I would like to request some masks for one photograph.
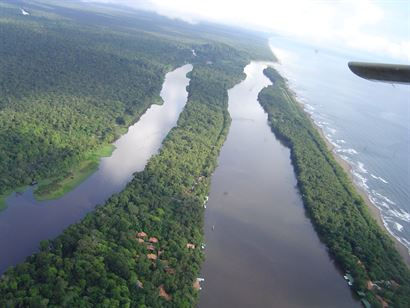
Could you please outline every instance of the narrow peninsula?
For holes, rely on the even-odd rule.
[[[285,81],[274,68],[270,67],[264,70],[265,75],[272,81],[273,85],[267,87],[260,92],[258,100],[268,114],[268,120],[275,135],[287,146],[291,149],[291,157],[295,170],[301,195],[309,216],[322,241],[327,245],[330,253],[346,273],[350,283],[365,304],[369,303],[374,307],[382,307],[384,302],[394,307],[406,307],[410,301],[410,273],[396,249],[393,242],[386,233],[371,216],[367,206],[350,181],[346,173],[334,158],[327,146],[307,115],[302,109],[289,90]]]

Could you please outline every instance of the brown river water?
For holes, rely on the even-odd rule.
[[[228,136],[219,156],[219,164],[213,175],[210,194],[205,214],[206,258],[202,268],[201,277],[206,280],[201,283],[200,308],[221,307],[282,307],[360,307],[359,302],[354,298],[347,284],[329,256],[325,246],[320,241],[306,213],[296,185],[297,184],[290,158],[290,151],[277,140],[267,123],[267,115],[257,101],[257,96],[261,89],[271,83],[263,74],[265,63],[253,62],[245,68],[247,78],[229,91],[229,111],[232,118],[232,122]]]
[[[233,120],[226,142],[223,147],[219,159],[219,165],[213,175],[210,196],[205,215],[206,260],[202,268],[202,288],[199,307],[359,307],[344,279],[328,255],[325,247],[320,241],[305,213],[297,188],[289,150],[276,140],[267,123],[267,116],[257,101],[257,93],[271,82],[261,73],[267,64],[253,62],[244,69],[248,77],[229,91],[229,111]],[[7,200],[8,207],[0,213],[0,274],[9,266],[23,261],[25,257],[36,251],[41,240],[54,238],[69,225],[78,221],[97,204],[101,204],[114,193],[121,191],[131,179],[134,172],[143,170],[148,159],[159,150],[163,139],[176,122],[187,100],[186,86],[190,80],[185,75],[192,69],[192,65],[186,65],[167,74],[161,93],[164,102],[161,106],[153,105],[127,133],[115,142],[116,149],[111,157],[103,158],[97,171],[72,191],[57,200],[39,202],[34,199],[31,187],[22,194],[13,194]]]

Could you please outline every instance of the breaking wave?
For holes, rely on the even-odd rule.
[[[364,191],[373,205],[379,209],[383,223],[389,233],[410,250],[410,241],[405,237],[410,223],[410,214],[401,208],[392,200],[379,191],[378,185],[389,184],[386,179],[371,172],[364,163],[358,160],[360,153],[355,149],[349,146],[349,142],[344,139],[340,138],[339,133],[330,120],[321,111],[320,105],[313,104],[304,94],[309,94],[297,84],[297,80],[288,78],[288,86],[295,95],[296,100],[301,103],[305,112],[309,114],[315,125],[321,129],[328,142],[333,146],[333,151],[342,159],[348,163],[351,168],[350,172],[356,185]],[[289,75],[286,68],[280,64],[275,64],[274,67],[284,76],[288,77]],[[290,54],[287,54],[287,59],[283,59],[285,63],[290,59]],[[277,54],[281,60],[281,55]]]
[[[388,184],[388,181],[379,176],[377,176],[373,174],[371,174],[371,177],[375,179],[379,180],[384,183],[387,184]]]

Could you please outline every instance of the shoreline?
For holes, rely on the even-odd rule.
[[[98,170],[102,158],[110,157],[116,149],[115,142],[128,133],[129,129],[138,122],[143,115],[154,105],[162,105],[164,102],[161,96],[156,97],[158,98],[149,99],[153,102],[145,106],[140,114],[135,115],[134,119],[126,127],[122,127],[119,129],[119,133],[112,142],[103,144],[84,159],[74,166],[66,177],[60,178],[50,178],[42,180],[34,192],[35,199],[38,201],[57,200],[73,190],[87,179]],[[47,188],[51,186],[51,190]]]
[[[303,112],[307,115],[311,122],[318,132],[324,141],[328,149],[332,154],[333,157],[346,173],[350,181],[353,185],[357,192],[363,199],[368,209],[371,216],[375,219],[377,223],[393,241],[396,249],[402,258],[402,259],[409,269],[410,267],[410,255],[409,251],[405,245],[401,243],[398,239],[393,236],[385,226],[383,220],[382,216],[379,209],[371,201],[367,193],[360,186],[355,183],[352,171],[352,167],[344,160],[338,155],[334,151],[335,147],[330,143],[322,129],[316,124],[310,114],[304,110],[304,104],[298,101],[295,94],[293,90],[290,90],[293,96],[295,101],[302,107]]]
[[[365,198],[354,185],[346,173],[346,166],[329,151],[330,146],[323,140],[323,136],[315,127],[309,118],[303,110],[301,105],[294,97],[295,93],[289,89],[285,79],[273,68],[264,69],[265,76],[269,78],[273,85],[264,89],[258,96],[260,102],[269,116],[269,122],[275,134],[287,145],[291,148],[291,158],[294,164],[297,181],[307,214],[321,241],[327,246],[330,259],[346,273],[350,273],[354,280],[348,283],[352,290],[360,299],[364,306],[383,306],[385,302],[397,306],[401,306],[409,301],[408,291],[410,274],[406,258],[397,247],[394,240],[383,230]],[[368,280],[384,283],[375,288],[370,287]],[[391,288],[387,281],[396,286]],[[397,282],[397,286],[393,282]]]
[[[142,112],[136,115],[129,125],[120,129],[119,134],[112,142],[102,144],[88,155],[85,159],[81,160],[68,171],[69,175],[59,178],[58,176],[50,177],[40,180],[39,183],[33,192],[34,196],[37,201],[46,201],[59,199],[80,185],[98,170],[101,159],[111,156],[115,149],[115,142],[128,132],[129,128],[137,123],[143,114],[144,114],[154,105],[161,105],[164,103],[162,98],[159,96],[152,99],[152,103],[144,107]],[[13,193],[23,192],[28,189],[31,185],[24,185],[8,191],[5,193],[0,195],[0,213],[7,208],[7,200]]]
[[[381,212],[380,211],[375,204],[372,203],[366,191],[355,182],[352,172],[352,168],[347,161],[343,160],[338,154],[334,152],[335,147],[327,138],[322,128],[317,125],[310,114],[304,110],[305,104],[298,100],[296,92],[289,86],[288,80],[284,78],[290,95],[295,102],[300,106],[302,110],[309,119],[313,126],[319,134],[324,141],[328,150],[330,151],[333,157],[340,166],[346,173],[350,181],[358,194],[361,196],[369,211],[369,213],[381,228],[389,237],[393,242],[396,249],[402,258],[407,267],[410,268],[410,249],[409,249],[395,237],[391,234],[384,224]],[[275,65],[271,66],[276,69]]]
[[[98,170],[102,158],[109,157],[111,156],[115,149],[114,142],[109,144],[105,144],[91,153],[85,160],[81,161],[69,171],[67,176],[53,179],[51,178],[41,181],[34,191],[34,196],[37,201],[57,200],[73,190]]]

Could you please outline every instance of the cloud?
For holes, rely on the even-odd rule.
[[[410,60],[410,4],[405,0],[390,1],[390,6],[386,2],[366,0],[345,0],[341,1],[311,0],[289,0],[285,1],[275,0],[171,0],[90,0],[96,2],[115,3],[155,11],[160,14],[173,18],[178,18],[193,23],[205,20],[239,26],[266,31],[272,31],[279,34],[293,37],[323,46],[330,46],[334,48],[346,48],[386,55],[408,61]],[[393,18],[397,10],[408,10],[401,24]],[[396,28],[386,32],[387,25],[395,24]]]

